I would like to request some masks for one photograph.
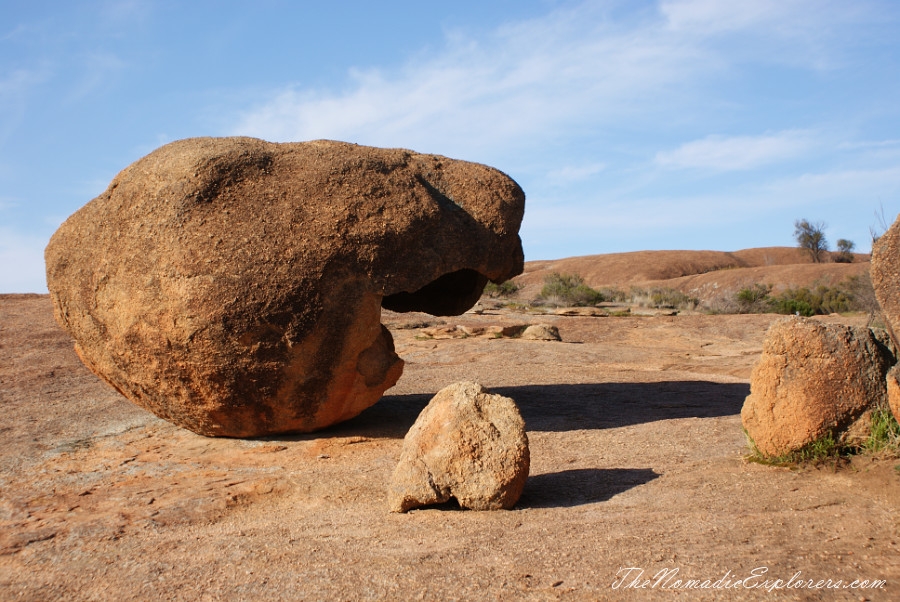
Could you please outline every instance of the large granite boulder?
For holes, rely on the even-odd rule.
[[[870,274],[876,298],[886,321],[886,326],[896,346],[900,346],[900,296],[900,216],[897,220],[872,246]]]
[[[761,453],[767,456],[778,456],[798,449],[829,434],[848,444],[857,443],[869,434],[872,408],[887,404],[886,374],[894,359],[889,349],[879,341],[870,329],[831,324],[798,317],[790,317],[775,322],[766,334],[762,354],[751,375],[751,391],[744,404],[741,413],[743,426]]]
[[[445,315],[462,314],[477,301],[487,280],[502,282],[522,272],[523,254],[518,232],[524,209],[524,192],[507,175],[486,166],[397,149],[380,149],[330,141],[276,144],[249,138],[198,138],[169,143],[120,172],[105,192],[72,215],[53,236],[46,250],[47,279],[57,321],[74,337],[76,350],[86,365],[133,402],[174,423],[204,435],[240,437],[315,430],[355,416],[374,403],[401,376],[403,363],[394,352],[392,336],[380,323],[381,308]]]
[[[514,506],[523,491],[530,467],[530,456],[525,424],[513,399],[490,393],[477,383],[461,382],[446,387],[437,393],[421,413],[404,439],[400,457],[388,490],[388,503],[392,512],[405,512],[414,508],[447,502],[453,496],[463,508],[478,510],[510,509]]]

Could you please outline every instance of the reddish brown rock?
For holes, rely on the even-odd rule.
[[[882,310],[892,339],[896,348],[900,345],[900,296],[900,216],[897,220],[873,245],[871,258],[870,275],[876,298]]]
[[[896,420],[900,423],[900,365],[896,365],[888,372],[886,381],[887,387],[887,396],[889,406]]]
[[[525,340],[556,341],[560,341],[562,340],[557,327],[552,325],[544,324],[532,324],[526,328],[519,337]]]
[[[523,256],[518,233],[525,197],[515,182],[501,172],[485,166],[397,149],[379,149],[329,141],[277,144],[249,138],[199,138],[168,144],[121,171],[105,192],[70,217],[53,236],[46,250],[47,278],[57,320],[73,337],[83,362],[133,402],[181,426],[205,435],[242,437],[318,429],[359,414],[397,381],[403,369],[389,333],[380,323],[381,308],[446,315],[463,313],[477,301],[488,278],[499,283],[521,272]]]
[[[848,443],[865,436],[869,432],[870,408],[886,402],[885,375],[891,364],[890,354],[867,328],[857,328],[791,316],[773,324],[766,335],[762,354],[751,375],[751,391],[741,411],[743,426],[761,453],[768,456],[777,456],[800,448],[830,433]]]
[[[417,507],[447,502],[453,496],[463,508],[478,510],[510,509],[518,501],[528,476],[530,461],[528,442],[524,423],[513,400],[499,395],[491,394],[477,383],[461,382],[449,386],[438,392],[422,412],[404,439],[401,455],[389,488],[388,501],[392,512],[404,512]]]

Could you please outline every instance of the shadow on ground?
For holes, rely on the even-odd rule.
[[[662,420],[697,417],[704,418],[739,414],[744,400],[749,393],[749,385],[700,381],[666,381],[653,383],[617,383],[534,385],[496,388],[491,391],[512,398],[518,405],[529,431],[559,432],[575,430],[615,428]],[[385,437],[402,439],[431,397],[428,393],[412,395],[387,396],[356,418],[321,432],[316,435]]]
[[[630,489],[647,483],[659,477],[658,473],[648,468],[615,468],[613,469],[575,469],[530,476],[517,506],[519,508],[541,508],[572,507],[580,505],[606,501],[613,497]]]
[[[529,476],[521,497],[515,505],[515,509],[566,508],[607,501],[613,497],[628,490],[646,484],[662,475],[651,469],[617,468],[613,469],[575,469]],[[461,508],[456,498],[451,497],[450,501],[442,504],[434,504],[411,510],[467,511]]]

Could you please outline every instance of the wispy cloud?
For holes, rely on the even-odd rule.
[[[895,205],[896,199],[900,198],[900,162],[892,166],[880,168],[839,169],[827,172],[815,173],[806,173],[793,177],[779,179],[766,184],[765,188],[771,197],[778,198],[813,199],[817,203],[843,200],[852,198],[856,202],[850,207],[869,206],[875,207],[882,195],[889,194],[889,199]]]
[[[26,33],[28,29],[24,24],[17,24],[14,28],[4,33],[0,34],[0,41],[4,41],[13,39]]]
[[[561,10],[541,19],[506,25],[484,40],[474,41],[458,35],[450,37],[439,55],[407,64],[396,71],[352,71],[346,89],[338,91],[308,89],[296,85],[276,92],[271,99],[243,114],[232,132],[277,140],[298,140],[327,137],[387,145],[452,148],[492,148],[531,141],[538,135],[617,121],[627,114],[634,115],[652,98],[670,87],[677,88],[697,65],[692,48],[657,35],[662,25],[657,15],[634,27],[624,27],[587,4],[572,10]]]
[[[50,78],[50,70],[48,65],[42,65],[35,68],[20,68],[12,70],[5,74],[0,74],[0,144],[4,141],[15,127],[20,123],[26,111],[29,96],[34,93],[35,89]]]
[[[551,171],[546,174],[547,178],[556,183],[566,183],[584,180],[603,171],[607,166],[603,163],[590,163],[579,165],[568,165]]]
[[[325,137],[382,145],[478,149],[517,144],[586,129],[620,124],[623,119],[680,111],[690,114],[700,92],[693,89],[697,81],[728,69],[728,55],[706,45],[697,32],[738,31],[768,39],[774,24],[813,21],[824,32],[841,18],[841,10],[833,14],[812,9],[807,0],[724,3],[708,0],[662,2],[657,11],[639,11],[629,20],[616,20],[604,11],[609,4],[587,3],[540,18],[504,26],[483,40],[472,40],[459,33],[449,37],[440,53],[393,70],[352,71],[343,90],[311,89],[298,84],[274,91],[269,99],[242,114],[231,132],[274,140],[300,140]],[[797,30],[781,25],[778,37],[800,52],[785,53],[785,62],[821,46],[809,29]]]
[[[727,137],[714,135],[698,140],[686,143],[674,150],[656,153],[655,161],[658,165],[668,168],[681,169],[685,168],[724,171],[746,170],[796,158],[814,148],[815,138],[810,132],[804,131],[792,130],[775,134],[756,136],[737,136]]]
[[[718,0],[664,0],[660,5],[660,11],[666,18],[668,27],[674,30],[689,32],[693,35],[718,35],[764,27],[769,32],[778,35],[795,36],[799,30],[817,31],[833,19],[829,9],[836,9],[846,15],[846,4],[820,0],[754,0],[750,2],[722,2]]]
[[[22,98],[35,86],[45,81],[49,75],[47,69],[15,69],[0,77],[0,103],[9,103],[17,101]]]
[[[98,15],[106,27],[117,27],[119,28],[143,21],[149,17],[153,10],[152,3],[145,0],[106,0],[99,6]]]
[[[777,63],[808,66],[818,70],[834,68],[843,62],[839,55],[842,50],[834,48],[836,42],[854,30],[856,26],[870,24],[878,18],[888,19],[884,12],[869,2],[848,3],[837,0],[755,0],[748,2],[722,2],[718,0],[662,0],[659,11],[665,16],[668,29],[683,36],[690,36],[699,40],[726,39],[738,48],[740,41],[735,35],[755,34],[760,37],[752,44],[749,52],[758,60],[764,58]]]

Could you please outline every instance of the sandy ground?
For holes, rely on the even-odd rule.
[[[446,320],[468,326],[542,322],[558,325],[564,343],[478,337],[432,341],[412,325],[423,316],[385,316],[407,368],[399,383],[381,402],[352,421],[317,434],[256,440],[207,439],[177,428],[131,405],[81,366],[66,335],[54,324],[47,296],[0,296],[0,600],[551,600],[660,599],[709,600],[900,600],[900,460],[887,458],[798,470],[748,464],[739,413],[770,316],[539,317],[491,312]],[[386,488],[405,434],[434,391],[458,380],[473,380],[517,400],[527,424],[532,456],[531,475],[520,503],[512,511],[474,512],[448,507],[393,514],[386,509]],[[847,585],[856,580],[886,580],[880,589],[821,589],[829,579]],[[736,585],[730,589],[678,589],[678,579]],[[789,581],[806,589],[771,589],[773,580]],[[662,570],[672,578],[655,581]]]

